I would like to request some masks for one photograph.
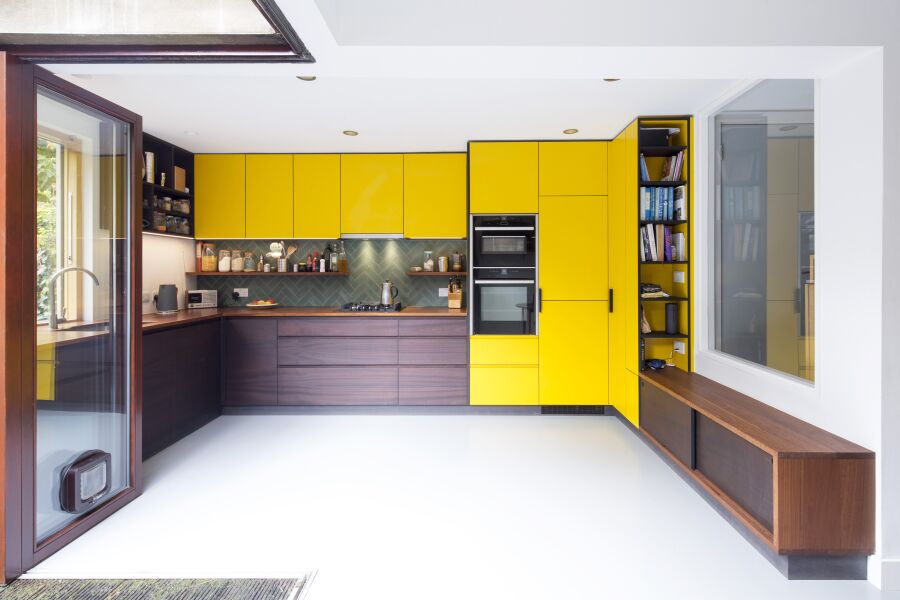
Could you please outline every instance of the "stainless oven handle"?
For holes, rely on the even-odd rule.
[[[504,279],[478,280],[477,279],[473,282],[476,284],[534,284],[534,280],[520,280],[510,279],[502,280]]]
[[[533,227],[477,227],[473,227],[475,231],[533,231],[536,229]]]

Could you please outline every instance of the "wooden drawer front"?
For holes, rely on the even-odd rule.
[[[442,318],[436,319],[414,318],[399,319],[399,336],[468,336],[467,322],[465,318]]]
[[[772,456],[703,415],[698,413],[696,423],[696,469],[717,486],[771,532],[773,527],[773,471]]]
[[[278,405],[396,405],[398,400],[398,369],[394,367],[286,367],[278,369]]]
[[[283,366],[352,365],[396,365],[398,353],[398,338],[313,337],[285,337],[278,340],[278,365]]]
[[[225,376],[225,386],[222,404],[233,406],[260,405],[276,405],[276,382],[277,348],[276,325],[271,318],[225,319],[224,361],[222,366]]]
[[[693,410],[689,407],[651,384],[642,381],[640,385],[640,428],[648,433],[667,449],[680,461],[687,467],[692,468],[693,464]]]
[[[381,317],[367,317],[349,316],[347,317],[323,317],[319,318],[307,317],[278,319],[278,336],[398,336],[398,324],[396,319],[389,319]]]
[[[472,336],[470,340],[470,360],[472,365],[537,365],[539,360],[538,355],[538,338],[534,336]]]
[[[475,405],[539,405],[539,381],[538,366],[477,366],[470,368],[470,404]]]
[[[453,338],[427,337],[420,338],[399,338],[399,364],[404,365],[466,365],[468,357],[468,340],[464,337]]]
[[[399,405],[465,405],[469,404],[468,395],[468,369],[464,366],[452,367],[400,367],[399,372]]]

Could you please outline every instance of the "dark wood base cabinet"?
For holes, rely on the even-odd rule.
[[[216,418],[221,412],[220,401],[220,321],[210,321],[187,326],[150,332],[143,335],[143,419],[143,459],[148,458]]]
[[[668,368],[660,372],[642,372],[640,386],[640,431],[678,468],[770,550],[779,555],[801,556],[854,557],[873,553],[875,540],[875,457],[873,452],[696,374]]]

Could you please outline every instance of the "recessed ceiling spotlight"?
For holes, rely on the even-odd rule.
[[[183,131],[184,135],[189,136],[196,136],[199,134],[195,131],[190,130],[187,130]]]
[[[342,133],[347,136],[349,136],[353,137],[358,135],[358,132],[354,130],[344,130]]]
[[[784,132],[791,131],[796,129],[799,127],[796,125],[786,125],[779,128],[779,130]]]
[[[617,82],[621,80],[618,78],[603,78],[603,81],[608,82]]]
[[[298,74],[297,79],[304,81],[311,82],[309,81],[314,81],[318,78],[317,77],[313,75],[299,75]]]
[[[578,133],[579,130],[574,128],[571,128],[563,130],[563,133],[566,134],[570,135],[573,134]]]

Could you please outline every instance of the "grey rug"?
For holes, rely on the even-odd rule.
[[[19,579],[5,587],[0,587],[0,600],[198,600],[297,600],[309,578],[303,577],[299,579],[159,579],[105,580],[65,580]]]

